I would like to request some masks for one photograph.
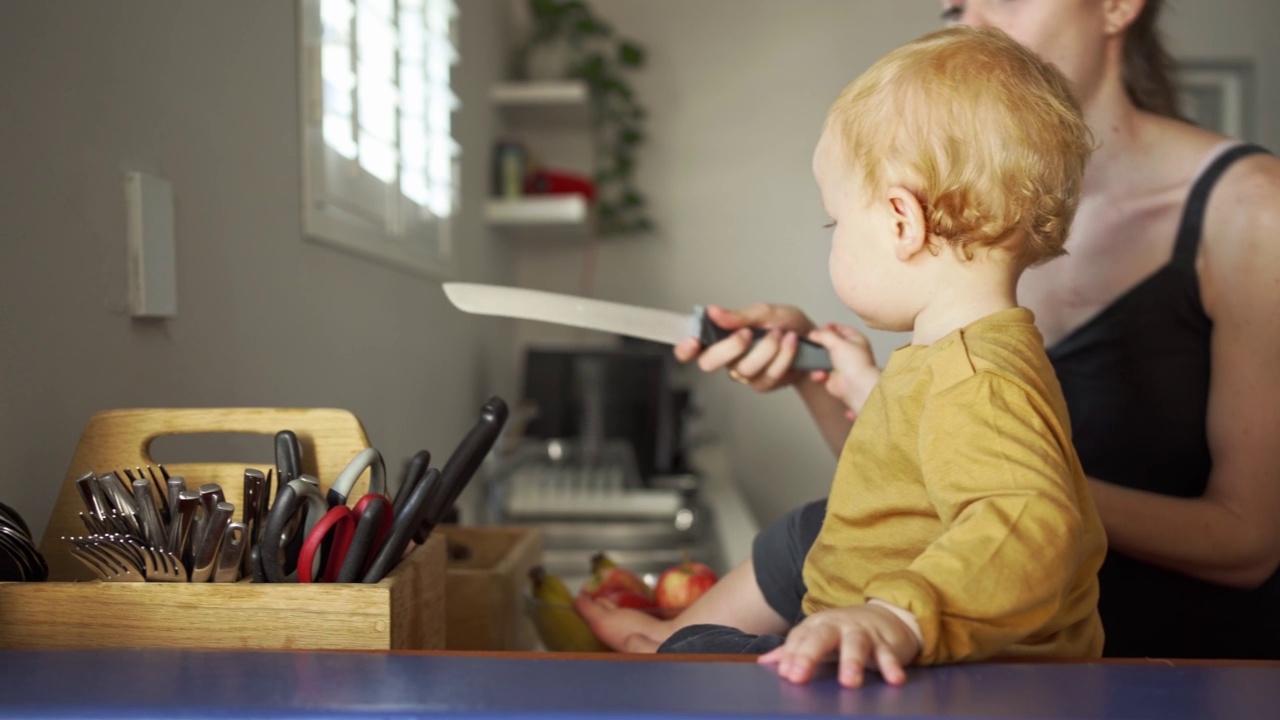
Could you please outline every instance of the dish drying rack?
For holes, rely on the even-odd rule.
[[[644,520],[667,520],[676,522],[682,511],[689,511],[691,493],[686,489],[647,487],[642,485],[631,448],[625,441],[608,440],[592,448],[560,439],[542,443],[526,443],[505,460],[491,487],[489,511],[492,518],[513,523],[559,520],[608,521]]]

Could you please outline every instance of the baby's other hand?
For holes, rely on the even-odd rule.
[[[854,327],[829,322],[824,328],[815,329],[808,334],[808,339],[826,348],[830,355],[833,367],[832,371],[813,371],[810,375],[811,380],[823,386],[830,395],[841,401],[849,408],[848,417],[852,421],[881,375],[880,370],[876,365],[872,349],[867,338]]]
[[[713,306],[707,306],[708,317],[718,326],[735,332],[726,338],[704,349],[696,338],[686,338],[675,346],[674,355],[682,362],[697,361],[698,367],[708,373],[727,368],[732,378],[761,392],[767,392],[793,383],[805,377],[802,372],[791,370],[801,336],[810,333],[816,326],[801,310],[793,306],[756,303],[734,310]],[[753,345],[754,337],[752,330],[757,328],[771,330]]]
[[[759,657],[760,664],[777,664],[779,675],[790,682],[802,684],[811,680],[818,663],[838,658],[838,682],[845,687],[854,688],[862,686],[865,668],[876,668],[890,685],[901,685],[905,680],[904,668],[919,654],[919,645],[911,629],[889,610],[872,605],[825,610],[808,617],[790,631],[783,645]]]

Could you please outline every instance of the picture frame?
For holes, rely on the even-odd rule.
[[[1178,71],[1179,105],[1185,119],[1206,128],[1228,136],[1245,140],[1252,140],[1255,127],[1256,91],[1254,61],[1241,59],[1194,59],[1180,62]]]

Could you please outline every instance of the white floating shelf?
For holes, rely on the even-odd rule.
[[[567,81],[511,82],[497,84],[491,88],[491,100],[507,119],[520,125],[554,126],[577,129],[586,125],[590,116],[589,94],[585,82]]]
[[[589,219],[589,205],[582,195],[566,194],[564,195],[528,196],[516,199],[491,199],[486,206],[486,220],[489,225],[509,236],[576,239],[586,235]]]

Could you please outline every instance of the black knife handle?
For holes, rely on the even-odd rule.
[[[426,474],[414,487],[401,514],[396,517],[392,527],[375,558],[362,578],[362,583],[378,583],[400,561],[415,529],[424,521],[427,512],[434,503],[434,499],[442,489],[441,476],[437,469],[431,468]]]
[[[402,480],[393,500],[394,516],[399,516],[412,491],[413,487],[419,482],[429,466],[431,457],[430,452],[424,449],[417,452],[411,459],[407,466]]]
[[[492,396],[481,408],[479,419],[456,448],[441,471],[442,491],[426,516],[426,522],[418,527],[413,537],[416,542],[423,543],[434,527],[449,511],[496,441],[509,415],[508,407],[500,397]]]
[[[298,479],[302,473],[300,444],[296,434],[289,430],[282,430],[275,435],[275,454],[277,474],[277,496],[291,480]]]
[[[805,371],[818,370],[829,370],[833,368],[829,353],[826,348],[800,337],[796,355],[792,364],[792,369]],[[698,338],[704,348],[728,337],[737,331],[722,328],[714,323],[707,315],[704,307],[700,306],[694,309],[699,326]],[[769,330],[760,328],[752,328],[755,340],[753,346],[763,337],[768,334]]]
[[[389,506],[381,502],[372,502],[364,510],[357,523],[345,557],[336,578],[336,582],[349,583],[358,581],[367,566],[371,563],[385,538],[380,536],[380,531],[387,513],[391,511]]]

